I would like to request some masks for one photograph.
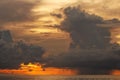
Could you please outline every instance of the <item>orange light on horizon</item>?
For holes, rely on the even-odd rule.
[[[49,67],[44,69],[44,68],[41,67],[43,66],[37,63],[35,64],[30,63],[26,65],[25,64],[21,64],[21,67],[18,69],[17,70],[13,69],[12,70],[8,69],[0,70],[0,73],[11,74],[27,75],[76,75],[77,74],[77,70],[67,69],[63,69],[59,68]]]
[[[120,75],[120,70],[113,70],[112,73],[112,75]]]

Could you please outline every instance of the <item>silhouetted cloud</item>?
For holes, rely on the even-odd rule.
[[[117,44],[111,43],[111,34],[108,27],[102,26],[103,25],[109,26],[109,23],[115,24],[113,23],[120,23],[119,19],[105,20],[101,17],[93,14],[90,14],[86,12],[78,7],[68,7],[62,10],[65,16],[65,18],[58,27],[58,28],[69,33],[72,40],[70,47],[70,49],[67,53],[63,53],[57,56],[51,57],[50,55],[46,61],[46,67],[53,66],[51,67],[68,68],[73,68],[78,69],[79,73],[82,74],[110,74],[111,71],[115,69],[120,69],[120,61],[119,56],[120,58],[119,50],[120,52],[120,46]]]
[[[64,13],[66,17],[64,21],[61,23],[60,28],[65,31],[69,32],[73,42],[71,43],[71,47],[74,47],[79,46],[81,48],[90,48],[94,47],[99,48],[104,48],[110,45],[110,33],[108,29],[97,25],[98,24],[104,24],[105,22],[102,17],[94,15],[95,14],[89,14],[82,10],[81,11],[79,7],[68,7],[64,9],[63,13]]]
[[[31,63],[41,62],[42,60],[42,56],[45,52],[43,48],[39,46],[27,44],[22,41],[14,42],[10,42],[6,41],[2,38],[0,38],[0,69],[15,69],[19,68],[21,63],[26,63],[24,64],[32,62]],[[6,35],[3,35],[3,37],[6,37]]]
[[[78,69],[79,73],[82,74],[110,74],[111,71],[115,69],[120,69],[120,58],[119,58],[120,56],[119,51],[120,53],[120,49],[115,51],[111,49],[110,51],[110,49],[106,50],[102,49],[104,50],[100,49],[96,50],[95,49],[87,50],[80,50],[74,49],[76,50],[72,50],[66,53],[64,53],[61,55],[59,55],[55,57],[49,57],[48,61],[46,65],[46,67],[52,66],[53,67],[65,68]]]

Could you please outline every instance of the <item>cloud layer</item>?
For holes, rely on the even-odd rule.
[[[79,73],[77,74],[86,74],[84,75],[89,74],[111,74],[111,71],[116,69],[120,69],[120,58],[119,60],[120,55],[120,53],[119,55],[120,50],[115,51],[113,50],[97,50],[93,49],[89,50],[79,50],[75,49],[77,50],[72,50],[66,53],[64,53],[61,55],[59,55],[55,57],[51,57],[51,59],[49,56],[48,63],[47,61],[46,67],[53,66],[51,67],[67,68],[74,69],[78,69]]]

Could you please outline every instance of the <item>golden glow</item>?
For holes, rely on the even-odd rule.
[[[37,29],[30,29],[30,31],[32,31],[36,33],[59,33],[59,30],[55,28],[39,28],[41,29],[35,28]]]
[[[62,7],[76,2],[77,0],[44,0],[42,2],[40,5],[34,8],[32,11],[36,12],[37,14],[41,14],[41,13],[50,13],[53,12],[55,10],[61,8]],[[42,5],[41,5],[42,4]]]
[[[112,75],[120,75],[120,70],[113,70],[112,73]]]
[[[19,66],[21,66],[20,69],[22,70],[26,70],[31,71],[40,70],[38,71],[42,70],[42,66],[39,64],[38,63],[34,64],[30,63],[26,65],[23,63]]]
[[[120,38],[120,35],[116,35],[116,38]]]
[[[43,69],[41,65],[37,63],[35,64],[30,63],[26,65],[25,64],[21,64],[21,65],[20,69],[16,70],[7,70],[9,69],[4,70],[0,70],[0,73],[13,74],[26,75],[76,75],[77,73],[77,71],[75,70],[67,69],[63,69],[50,67]]]
[[[119,27],[115,27],[117,28],[113,28],[110,30],[111,34],[112,41],[111,42],[120,44],[120,31],[119,33],[120,29]]]

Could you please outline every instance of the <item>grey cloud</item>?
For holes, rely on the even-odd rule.
[[[31,62],[31,63],[42,62],[42,56],[45,52],[43,48],[42,47],[30,44],[26,44],[25,42],[21,41],[15,42],[11,42],[11,39],[10,42],[9,42],[4,39],[8,38],[10,38],[4,35],[4,37],[7,37],[5,38],[0,38],[0,69],[15,69],[19,68],[21,63],[26,63],[24,64]]]
[[[4,25],[8,23],[19,22],[26,22],[35,20],[37,17],[38,16],[35,16],[31,10],[37,5],[36,1],[32,1],[34,2],[27,0],[29,1],[25,0],[27,1],[19,0],[0,0],[0,24]]]
[[[28,45],[24,43],[19,42],[15,44],[16,45],[5,43],[1,43],[0,46],[0,69],[17,69],[19,68],[21,63],[25,63],[25,64],[30,62],[32,63],[41,62],[42,60],[41,58],[44,53],[44,51],[42,47],[34,45]]]
[[[71,37],[73,41],[71,44],[71,48],[72,47],[80,46],[80,48],[90,48],[94,47],[99,48],[104,48],[110,45],[110,33],[108,29],[97,25],[98,24],[104,24],[105,22],[102,17],[97,16],[93,14],[89,14],[84,11],[80,10],[79,7],[68,7],[63,10],[65,11],[63,11],[66,17],[64,21],[61,23],[60,28],[65,31],[69,32]]]
[[[102,24],[108,25],[110,23],[114,24],[115,23],[119,23],[119,19],[105,20],[101,17],[93,14],[90,14],[82,10],[78,7],[68,7],[63,10],[64,16],[65,14],[65,19],[62,21],[60,26],[57,27],[60,28],[60,29],[69,33],[72,40],[69,50],[67,53],[63,53],[60,55],[53,57],[49,56],[47,60],[46,58],[46,67],[52,66],[53,67],[65,68],[78,69],[80,75],[81,74],[111,74],[111,71],[116,69],[120,69],[120,58],[119,60],[120,54],[119,55],[120,50],[120,46],[117,44],[110,43],[111,39],[111,34],[108,27],[103,27]]]
[[[49,66],[53,67],[66,68],[74,69],[78,69],[80,75],[81,74],[88,74],[86,75],[91,74],[111,74],[111,71],[117,69],[117,70],[120,69],[120,57],[119,59],[120,55],[120,49],[118,50],[114,50],[116,51],[112,50],[108,49],[108,50],[101,49],[95,50],[96,49],[86,50],[77,50],[75,49],[68,52],[69,53],[64,53],[61,55],[56,56],[52,57],[50,57],[48,58],[48,62],[46,61],[47,63],[45,67],[51,67]]]

